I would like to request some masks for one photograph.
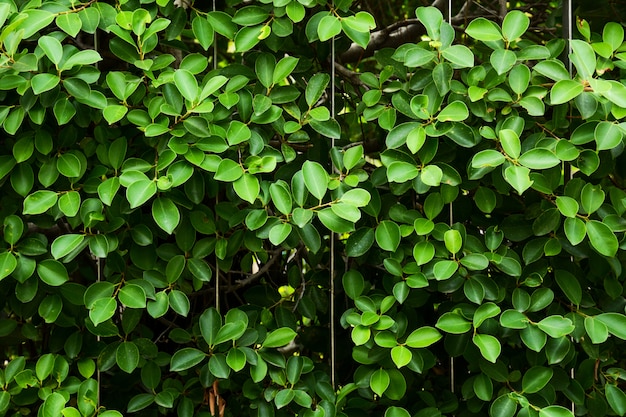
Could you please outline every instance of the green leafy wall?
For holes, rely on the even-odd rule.
[[[568,43],[558,33],[561,9],[516,2],[519,9],[498,17],[497,2],[469,1],[450,10],[452,25],[436,7],[403,6],[410,16],[377,15],[367,1],[275,0],[218,3],[159,0],[101,1],[0,1],[0,216],[3,221],[0,268],[0,415],[54,417],[189,416],[415,417],[438,416],[546,417],[626,415],[624,243],[626,203],[624,145],[626,105],[624,28],[617,22],[593,30],[581,15],[575,39]],[[385,42],[404,29],[414,37],[392,47]],[[374,29],[390,16],[398,21]]]

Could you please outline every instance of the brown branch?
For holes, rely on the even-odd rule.
[[[406,43],[417,42],[425,32],[424,26],[419,23],[418,19],[407,19],[407,20],[396,22],[371,34],[369,43],[365,49],[354,42],[346,51],[341,54],[340,59],[341,63],[352,63],[357,62],[365,58],[373,56],[376,51],[385,48],[395,48]],[[456,16],[452,17],[452,24],[464,22],[464,15],[467,5],[471,4],[473,0],[467,0],[461,10]],[[433,2],[432,6],[440,8],[444,6],[445,0],[437,0]]]
[[[231,289],[237,289],[247,285],[253,282],[258,279],[270,269],[272,265],[276,263],[280,257],[279,255],[284,251],[280,248],[271,252],[272,256],[257,272],[248,276],[247,278],[235,281],[235,286]]]

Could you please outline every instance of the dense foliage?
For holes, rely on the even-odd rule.
[[[185,0],[44,1],[1,0],[0,5],[0,175],[2,234],[0,257],[0,358],[0,415],[56,417],[175,416],[440,416],[546,417],[626,415],[626,325],[624,285],[626,191],[624,141],[626,130],[626,48],[623,25],[596,18],[577,19],[576,39],[568,44],[560,35],[561,10],[552,2],[509,2],[518,9],[509,11],[501,0],[456,2],[453,10],[401,2],[385,11],[377,1],[271,0],[191,3]]]

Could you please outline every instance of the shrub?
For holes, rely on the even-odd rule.
[[[385,30],[370,36],[375,17],[350,0],[337,0],[334,6],[316,0],[231,1],[219,11],[184,0],[103,2],[1,2],[0,120],[6,136],[0,146],[3,234],[0,258],[0,344],[7,359],[0,370],[0,415],[79,416],[360,416],[560,416],[626,414],[624,349],[626,329],[623,268],[626,201],[623,157],[626,108],[624,29],[612,22],[594,34],[585,20],[578,20],[579,38],[569,42],[529,28],[533,14],[512,10],[498,23],[479,17],[467,22],[461,10],[451,25],[435,7],[417,7],[415,21],[405,21],[416,39],[390,48]]]

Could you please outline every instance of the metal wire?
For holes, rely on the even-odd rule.
[[[564,58],[567,65],[570,78],[573,76],[573,69],[571,60],[569,59],[569,55],[571,52],[571,42],[573,38],[573,31],[574,21],[572,0],[565,0],[563,6],[563,34],[566,39],[567,45],[566,50],[567,52]],[[573,179],[573,173],[568,164],[564,161],[564,183],[566,184],[569,180]],[[575,378],[574,366],[570,370],[570,377],[573,381]],[[572,400],[570,407],[573,414],[575,413],[575,404]],[[574,262],[573,256],[569,259]],[[572,343],[574,337],[570,337]],[[570,105],[570,116],[572,110]]]
[[[336,387],[336,373],[335,318],[335,237],[335,233],[331,233],[330,238],[330,355],[331,377],[331,382],[333,389]],[[334,119],[336,115],[335,100],[335,92],[336,88],[335,75],[335,61],[336,57],[335,40],[335,36],[331,40],[331,83],[330,110],[331,118]],[[331,157],[331,172],[335,172],[335,167]],[[331,150],[335,145],[335,139],[331,137]],[[334,9],[334,0],[331,5]]]
[[[217,59],[218,55],[217,42],[217,33],[214,33],[213,46],[213,70],[217,69]],[[216,0],[212,0],[212,9],[214,13],[217,10],[216,7]]]
[[[454,357],[450,356],[450,388],[452,393],[456,392],[455,391],[455,380]],[[452,25],[452,0],[448,0],[447,9],[447,22]],[[450,228],[453,224],[453,206],[451,201],[449,204],[449,216]]]

